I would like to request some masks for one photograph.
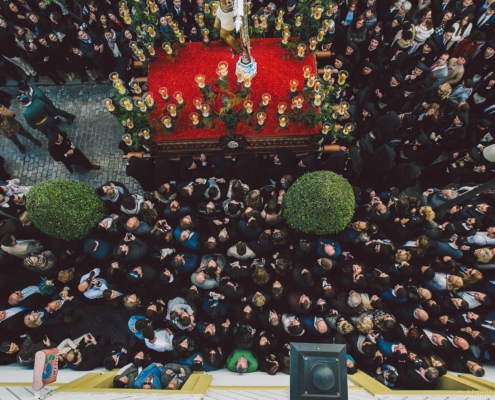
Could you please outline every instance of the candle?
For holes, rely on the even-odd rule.
[[[119,94],[124,94],[126,93],[126,89],[125,88],[122,84],[120,80],[119,81],[115,81],[113,84],[114,87],[118,90]]]
[[[287,124],[287,117],[283,116],[282,115],[279,119],[280,125],[280,127],[285,127]]]
[[[166,128],[171,128],[172,126],[171,122],[171,118],[167,116],[164,116],[162,119],[162,123],[164,124]]]
[[[242,83],[244,80],[243,72],[241,71],[237,71],[236,76],[237,74],[237,83]]]
[[[204,43],[208,43],[209,41],[209,36],[208,38],[209,31],[208,29],[204,29],[202,30],[203,36],[203,41]]]
[[[329,17],[332,16],[333,5],[331,3],[328,7],[327,13],[327,17],[328,15]]]
[[[123,16],[124,22],[129,25],[130,24],[132,23],[132,20],[127,12],[125,12]]]
[[[320,42],[323,40],[325,32],[324,29],[320,28],[318,32],[317,41]]]
[[[282,28],[282,22],[279,18],[277,21],[277,23],[275,29],[275,30],[280,31]]]
[[[278,15],[281,19],[284,15],[284,11],[283,9],[279,9],[278,11]]]
[[[129,44],[134,53],[136,53],[139,49],[136,42],[135,41],[131,41]]]
[[[315,74],[311,74],[308,79],[307,86],[311,88],[314,86],[316,79],[316,78]]]
[[[283,44],[287,44],[288,42],[288,40],[290,36],[290,32],[286,31],[284,31],[283,34],[283,38],[282,42]]]
[[[348,135],[348,134],[354,130],[354,125],[351,123],[347,123],[344,128],[344,134]]]
[[[309,45],[310,51],[314,51],[316,50],[316,46],[317,42],[315,38],[314,37],[310,38],[310,47]]]
[[[193,103],[198,110],[200,110],[202,105],[202,99],[198,97],[198,98],[193,99]]]
[[[204,6],[205,14],[209,14],[210,12],[210,7],[208,3],[204,3]]]
[[[122,138],[126,144],[126,145],[130,146],[132,143],[132,139],[131,135],[127,134],[126,134],[122,136]]]
[[[138,57],[141,62],[144,62],[146,59],[146,57],[145,57],[143,52],[140,49],[138,52]]]
[[[256,27],[259,25],[259,19],[257,15],[256,14],[253,18],[254,24]]]
[[[148,51],[150,55],[150,56],[154,56],[155,54],[155,50],[153,46],[154,45],[149,44],[147,47]]]
[[[259,112],[257,115],[257,121],[260,126],[264,124],[266,117],[265,113],[263,112]]]
[[[298,109],[302,108],[302,107],[304,100],[301,96],[297,96],[295,100],[296,100],[296,105]]]
[[[298,14],[300,13],[296,14],[295,25],[296,26],[298,27],[301,26],[302,16],[302,14]]]
[[[278,114],[283,114],[287,108],[287,104],[285,103],[279,103],[278,106]]]
[[[209,116],[209,112],[210,110],[209,106],[205,104],[204,106],[203,104],[201,108],[203,117],[205,117],[205,118]]]
[[[203,27],[204,25],[204,18],[203,14],[197,14],[198,24],[199,27]]]
[[[286,24],[283,26],[284,32],[289,32],[290,25]]]
[[[331,127],[330,124],[326,123],[323,126],[322,132],[323,134],[327,134],[329,131]]]
[[[246,100],[243,104],[245,109],[248,114],[251,114],[253,110],[252,111],[253,103],[253,102],[249,100]]]
[[[295,92],[297,91],[298,81],[294,79],[290,81],[290,88],[291,92]]]
[[[147,28],[148,32],[151,37],[155,37],[156,35],[156,34],[152,26],[148,26]]]
[[[126,97],[125,97],[121,99],[119,104],[123,107],[128,111],[130,111],[133,109],[133,105],[130,98]]]
[[[146,112],[147,108],[145,104],[144,104],[142,100],[137,100],[135,103],[138,108],[139,108],[141,112]]]
[[[323,79],[324,81],[328,81],[330,78],[333,71],[333,68],[330,66],[325,66],[324,69]]]
[[[126,2],[123,0],[119,2],[119,6],[122,10],[127,11],[128,9]]]
[[[307,79],[308,79],[312,70],[311,66],[307,66],[307,65],[303,67],[304,78]]]
[[[228,63],[225,61],[220,61],[218,65],[218,69],[220,73],[221,76],[227,76],[228,72]]]
[[[115,81],[113,82],[120,81],[119,76],[117,72],[112,72],[109,76],[110,80]]]
[[[314,105],[318,107],[321,105],[321,102],[323,98],[323,96],[319,94],[318,93],[315,97],[314,101]]]
[[[166,87],[161,87],[160,89],[159,87],[159,92],[163,100],[168,100],[169,96],[168,97],[168,92]]]
[[[327,32],[329,28],[329,22],[328,20],[324,20],[323,23],[323,28],[325,32]]]
[[[182,97],[182,93],[178,91],[176,92],[174,92],[173,96],[176,100],[179,105],[183,104],[184,101]]]
[[[314,91],[317,92],[319,92],[321,87],[321,83],[318,79],[315,83],[314,87]]]
[[[149,1],[149,7],[152,12],[155,13],[159,10],[158,9],[155,3],[151,1]]]
[[[170,47],[170,43],[163,43],[162,48],[163,46],[163,51],[164,49],[166,54],[167,53],[168,55],[172,54],[172,47]]]
[[[322,13],[324,10],[325,9],[321,6],[317,6],[315,9],[315,13],[314,17],[317,21],[318,20],[321,18],[322,14]]]
[[[130,118],[129,118],[126,120],[126,124],[129,129],[132,129],[134,127],[133,120]]]
[[[142,90],[138,82],[133,82],[132,86],[133,88],[133,92],[137,94],[143,93],[142,92]]]
[[[303,58],[305,54],[306,46],[304,44],[300,44],[297,46],[297,50],[298,54],[297,54],[299,58]]]
[[[214,2],[212,3],[211,4],[211,8],[213,16],[216,16],[217,11],[218,3]]]
[[[271,96],[267,93],[266,93],[262,95],[262,104],[263,106],[267,106],[268,105],[271,98]]]
[[[178,38],[180,43],[185,43],[185,37],[182,31],[179,31],[178,34]]]
[[[150,107],[152,107],[154,105],[154,101],[152,93],[146,93],[143,98],[144,98],[145,101],[147,106]]]
[[[247,76],[244,76],[244,87],[246,88],[250,88],[251,86],[251,79],[249,75],[245,75]]]
[[[111,100],[107,98],[108,99],[104,99],[104,105],[108,108],[106,109],[110,112],[112,112],[116,109],[115,108]]]
[[[189,116],[192,122],[195,126],[199,124],[199,117],[197,113],[195,112],[191,112]]]
[[[205,86],[205,76],[200,74],[198,74],[197,76],[196,74],[195,80],[198,85],[199,88],[204,88]]]
[[[347,71],[340,71],[339,73],[339,77],[338,84],[340,85],[344,85],[345,83],[345,81],[348,76],[348,75]]]
[[[175,105],[171,104],[167,106],[167,110],[170,112],[171,117],[175,118],[177,116],[176,107]]]

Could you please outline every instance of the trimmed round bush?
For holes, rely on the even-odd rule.
[[[30,191],[26,200],[26,209],[35,226],[44,233],[55,238],[65,240],[75,240],[84,238],[98,223],[104,216],[104,205],[92,186],[75,180],[47,180],[35,185]]]
[[[295,181],[283,198],[283,215],[288,225],[293,229],[300,232],[319,235],[336,233],[344,229],[351,220],[354,214],[355,202],[353,190],[348,181],[341,176],[329,171],[319,171],[305,174]]]

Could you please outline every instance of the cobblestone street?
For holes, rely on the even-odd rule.
[[[16,118],[37,138],[42,141],[43,147],[39,148],[22,136],[18,137],[26,148],[26,154],[21,154],[13,143],[6,138],[0,137],[1,154],[6,160],[5,169],[14,177],[20,179],[22,185],[32,185],[38,182],[49,179],[62,179],[66,178],[79,180],[95,187],[109,180],[115,180],[125,183],[131,193],[141,193],[142,189],[136,180],[126,176],[125,171],[126,162],[122,157],[122,153],[117,147],[123,132],[114,117],[108,113],[102,104],[102,100],[109,95],[110,86],[106,85],[75,84],[60,86],[39,86],[52,100],[58,107],[76,115],[74,123],[69,126],[64,119],[60,126],[62,130],[67,131],[69,137],[83,152],[93,164],[101,165],[101,170],[87,172],[80,168],[71,175],[62,163],[55,162],[48,153],[48,141],[42,133],[30,129],[24,119],[20,105],[14,97],[11,108],[16,114]],[[17,86],[5,86],[4,90],[15,96],[17,92]]]

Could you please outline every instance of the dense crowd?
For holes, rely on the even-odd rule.
[[[489,40],[495,32],[495,1],[420,1],[413,6],[409,1],[350,0],[336,3],[321,48],[319,66],[332,65],[334,75],[347,70],[349,88],[332,94],[334,103],[349,103],[340,122],[355,124],[350,140],[324,140],[337,146],[334,153],[252,155],[183,158],[179,165],[165,158],[150,159],[120,143],[127,159],[127,174],[139,180],[145,194],[130,193],[123,183],[111,180],[95,190],[105,204],[107,215],[85,241],[68,243],[49,238],[35,227],[24,207],[30,189],[0,170],[0,209],[15,218],[1,217],[0,285],[4,294],[0,314],[0,362],[32,366],[36,350],[58,347],[59,366],[87,371],[100,366],[119,370],[114,381],[115,387],[180,389],[194,370],[209,371],[225,367],[234,372],[289,373],[289,342],[343,343],[347,346],[347,373],[352,374],[359,368],[391,388],[431,389],[447,370],[484,376],[483,364],[494,362],[495,314],[492,308],[495,294],[495,194],[491,189],[451,206],[458,197],[494,177],[495,166],[482,155],[485,148],[495,142],[491,131],[495,116],[495,43]],[[83,82],[89,78],[100,81],[115,69],[129,83],[133,75],[129,41],[137,39],[121,22],[113,2],[91,1],[83,7],[81,22],[70,4],[17,0],[4,2],[0,23],[2,70],[20,81],[30,76],[47,75],[57,84],[64,82],[57,69],[73,80],[77,72]],[[292,232],[284,223],[282,205],[284,194],[300,175],[319,170],[329,170],[345,176],[354,187],[356,210],[352,222],[339,234],[319,237]],[[72,164],[97,170],[59,127],[55,117],[64,117],[71,124],[75,116],[57,108],[39,88],[23,80],[19,87],[27,124],[50,138],[50,154],[72,171]],[[203,1],[157,1],[162,14],[172,13],[191,41],[198,40],[195,16],[204,9]],[[111,326],[126,338],[117,342],[97,330],[82,334],[79,325],[110,309],[116,315],[129,315],[129,323]],[[277,7],[285,9],[284,20],[290,24],[299,10],[296,2],[279,3],[253,2],[250,10],[268,22],[268,36],[273,34]],[[17,133],[41,145],[16,119],[8,107],[11,99],[2,93],[0,133],[18,144]],[[405,195],[403,190],[419,184],[421,196]],[[169,29],[165,18],[161,18],[160,32]]]

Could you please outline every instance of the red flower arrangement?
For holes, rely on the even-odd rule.
[[[202,43],[189,43],[178,54],[171,64],[163,50],[157,50],[158,59],[149,65],[149,91],[153,93],[157,107],[149,116],[149,120],[157,130],[156,141],[205,138],[218,138],[228,133],[222,122],[214,118],[214,129],[199,129],[192,125],[189,114],[197,111],[193,103],[194,98],[202,96],[194,78],[197,74],[203,74],[206,78],[206,84],[215,83],[218,77],[216,71],[220,61],[228,61],[229,92],[234,92],[240,88],[235,73],[235,67],[238,57],[232,58],[229,49],[223,41],[211,42],[211,47],[205,48]],[[279,126],[279,115],[276,107],[281,101],[289,105],[285,115],[290,114],[291,100],[288,96],[290,89],[289,81],[296,78],[299,82],[298,90],[302,92],[304,81],[302,68],[305,64],[315,66],[314,56],[310,54],[302,61],[287,57],[287,51],[280,46],[280,39],[251,39],[252,54],[257,62],[257,74],[253,79],[249,99],[254,102],[251,127],[244,121],[240,122],[233,131],[234,134],[241,134],[245,136],[267,136],[279,134],[287,135],[314,134],[318,130],[299,122],[292,123],[282,130]],[[174,121],[175,128],[169,135],[161,122],[162,117],[169,114],[166,110],[167,104],[177,104],[171,95],[176,91],[181,91],[186,105],[181,109],[179,118]],[[264,127],[260,130],[256,130],[256,115],[261,109],[261,99],[263,93],[269,93],[272,98],[264,111],[267,115]],[[164,102],[158,90],[162,86],[167,87],[170,98]],[[211,110],[217,113],[222,106],[220,97],[211,104]],[[240,111],[243,107],[242,102],[233,107],[234,112]],[[304,109],[309,105],[304,104]]]

